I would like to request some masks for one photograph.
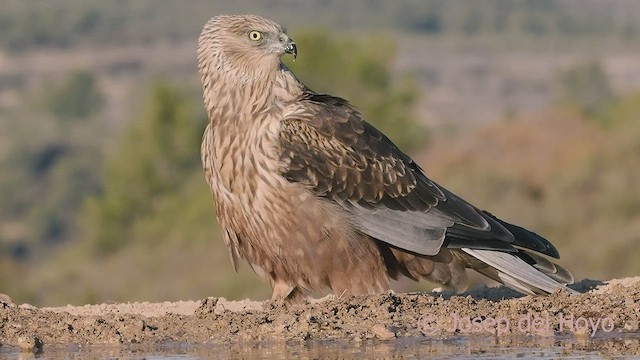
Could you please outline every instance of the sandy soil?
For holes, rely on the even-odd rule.
[[[443,339],[459,336],[493,337],[498,340],[522,336],[537,337],[541,339],[570,336],[576,338],[627,338],[632,340],[621,342],[626,354],[638,354],[638,326],[640,318],[640,277],[603,281],[584,280],[571,287],[587,293],[573,297],[563,292],[546,297],[521,296],[503,287],[495,288],[482,287],[461,296],[454,296],[449,293],[386,293],[381,295],[344,298],[329,297],[302,304],[286,304],[282,302],[230,301],[220,298],[178,302],[109,304],[44,308],[14,304],[8,296],[0,294],[0,346],[19,347],[26,351],[36,351],[50,344],[146,344],[178,343],[195,344],[227,344],[231,342],[252,342],[301,340],[345,340],[351,343],[400,339]]]

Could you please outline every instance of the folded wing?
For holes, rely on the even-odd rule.
[[[545,239],[520,227],[505,222],[486,212],[480,210],[430,180],[419,166],[408,156],[402,152],[383,134],[365,121],[359,111],[341,98],[307,92],[281,122],[280,136],[282,173],[289,181],[304,184],[318,196],[335,202],[347,210],[355,227],[360,231],[392,246],[418,255],[433,256],[439,253],[443,247],[459,249],[490,266],[480,272],[525,293],[552,292],[573,280],[569,272],[528,250],[558,258],[558,253],[554,246]]]

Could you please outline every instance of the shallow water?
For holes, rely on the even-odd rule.
[[[363,341],[358,343],[343,341],[313,341],[290,343],[260,343],[249,345],[238,343],[227,346],[221,345],[195,345],[171,343],[153,346],[128,345],[124,346],[87,346],[69,345],[47,346],[39,353],[25,353],[14,347],[0,347],[0,359],[128,359],[151,360],[220,358],[224,359],[247,358],[257,359],[292,358],[300,359],[337,358],[349,359],[406,357],[407,358],[499,359],[522,358],[604,359],[632,357],[637,358],[640,334],[628,334],[623,338],[578,338],[570,336],[564,337],[512,337],[506,338],[484,337],[454,337],[442,340],[433,340],[426,338],[406,338],[387,341]]]

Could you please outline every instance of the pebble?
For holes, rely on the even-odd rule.
[[[638,321],[630,320],[631,321],[627,321],[624,325],[624,329],[628,331],[636,331],[640,328],[639,327]]]
[[[18,345],[23,352],[39,352],[43,346],[43,342],[36,336],[25,336],[18,338]]]
[[[371,333],[377,338],[381,340],[388,340],[392,339],[396,337],[396,334],[388,329],[388,328],[381,324],[375,324],[377,325],[373,325],[371,329]]]
[[[15,304],[9,296],[5,294],[0,294],[0,307],[4,307],[5,308],[9,307],[13,307],[17,306]]]

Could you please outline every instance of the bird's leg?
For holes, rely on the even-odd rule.
[[[277,281],[273,283],[272,290],[273,291],[271,299],[272,301],[280,299],[283,299],[287,302],[292,303],[303,302],[306,298],[302,293],[296,286],[281,281]]]
[[[293,291],[296,287],[292,285],[285,282],[279,281],[278,282],[277,280],[273,282],[272,287],[272,295],[271,300],[283,299],[288,297]]]

